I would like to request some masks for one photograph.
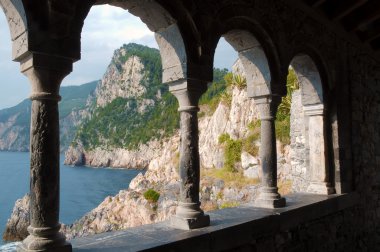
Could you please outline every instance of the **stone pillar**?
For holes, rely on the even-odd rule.
[[[171,93],[175,95],[179,103],[180,121],[180,157],[179,172],[181,185],[180,190],[180,201],[176,211],[176,215],[171,218],[171,223],[174,227],[188,230],[208,226],[210,222],[209,216],[204,214],[204,213],[200,207],[199,195],[200,177],[199,139],[198,130],[198,119],[197,114],[199,110],[198,105],[198,101],[201,95],[206,90],[203,88],[207,87],[207,83],[200,82],[192,80],[191,81],[192,86],[189,85],[190,80],[185,80],[170,87]],[[196,88],[191,88],[195,86]]]
[[[336,192],[329,182],[329,174],[328,165],[326,157],[326,149],[324,137],[325,137],[324,130],[324,108],[323,104],[318,104],[316,105],[309,105],[304,107],[305,116],[307,116],[308,129],[309,163],[310,179],[311,183],[307,189],[307,192],[315,193],[320,194],[332,194]]]
[[[277,96],[266,96],[254,98],[255,103],[258,107],[260,113],[261,127],[261,136],[260,155],[262,170],[262,183],[259,196],[254,204],[261,207],[275,208],[284,207],[286,203],[285,198],[282,198],[278,192],[277,181],[277,160],[276,147],[275,124],[275,119],[277,108],[281,101],[281,97]]]
[[[65,238],[59,231],[60,227],[59,218],[60,173],[59,168],[60,159],[59,146],[59,125],[58,102],[60,100],[59,89],[62,80],[67,74],[71,72],[72,64],[71,60],[44,55],[35,54],[31,55],[21,63],[21,70],[28,77],[32,87],[32,92],[31,96],[32,104],[30,138],[30,224],[28,228],[29,235],[22,243],[17,251],[41,251],[72,252],[71,244],[67,243]]]

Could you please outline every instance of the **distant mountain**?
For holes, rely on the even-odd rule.
[[[15,106],[10,108],[0,110],[0,150],[5,151],[27,151],[29,150],[31,101],[25,98],[22,102]],[[61,144],[61,150],[65,150],[72,140],[76,130],[76,127],[82,117],[81,114],[97,85],[97,81],[96,81],[78,86],[73,86],[61,87],[60,93],[62,97],[62,100],[59,105],[60,118]]]

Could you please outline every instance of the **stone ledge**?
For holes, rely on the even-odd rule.
[[[298,193],[286,196],[287,207],[279,209],[271,209],[259,208],[248,205],[209,212],[211,223],[209,227],[202,228],[190,231],[175,229],[171,227],[168,221],[129,229],[128,230],[105,233],[77,239],[71,241],[73,246],[73,251],[111,251],[115,252],[122,251],[218,251],[231,249],[249,243],[256,237],[275,232],[282,231],[319,218],[344,210],[357,204],[359,200],[358,194],[354,193],[339,195],[331,195],[327,196],[302,193]]]

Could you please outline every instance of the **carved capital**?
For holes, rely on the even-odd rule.
[[[174,83],[169,86],[169,91],[174,95],[175,95],[179,103],[179,111],[199,111],[198,105],[199,99],[203,93],[207,90],[207,82],[203,81],[186,79],[181,80]]]
[[[255,104],[256,104],[259,110],[260,114],[260,120],[275,120],[277,109],[279,105],[281,102],[281,97],[277,95],[267,95],[269,96],[254,97]]]
[[[30,82],[32,87],[32,91],[31,98],[33,100],[37,99],[40,100],[60,100],[59,91],[60,85],[62,81],[72,70],[72,60],[70,59],[40,54],[30,54],[21,61],[21,72],[27,76]]]
[[[308,105],[303,107],[304,113],[305,111],[305,115],[310,116],[323,116],[324,114],[324,105],[322,104],[317,104],[315,105]]]

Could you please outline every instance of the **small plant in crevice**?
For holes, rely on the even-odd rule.
[[[151,203],[157,203],[158,200],[160,196],[160,193],[159,193],[153,189],[152,190],[151,188],[146,191],[145,191],[143,195],[146,200]]]
[[[218,140],[220,145],[221,143],[224,147],[224,169],[229,172],[237,172],[235,165],[236,163],[241,161],[242,143],[243,142],[239,139],[236,140],[232,139],[228,133],[223,133],[225,134],[220,135]]]
[[[243,151],[244,151],[255,157],[259,155],[259,148],[256,143],[256,142],[260,140],[261,126],[261,121],[259,120],[254,120],[247,125],[249,134],[248,135],[248,136],[243,139]]]

